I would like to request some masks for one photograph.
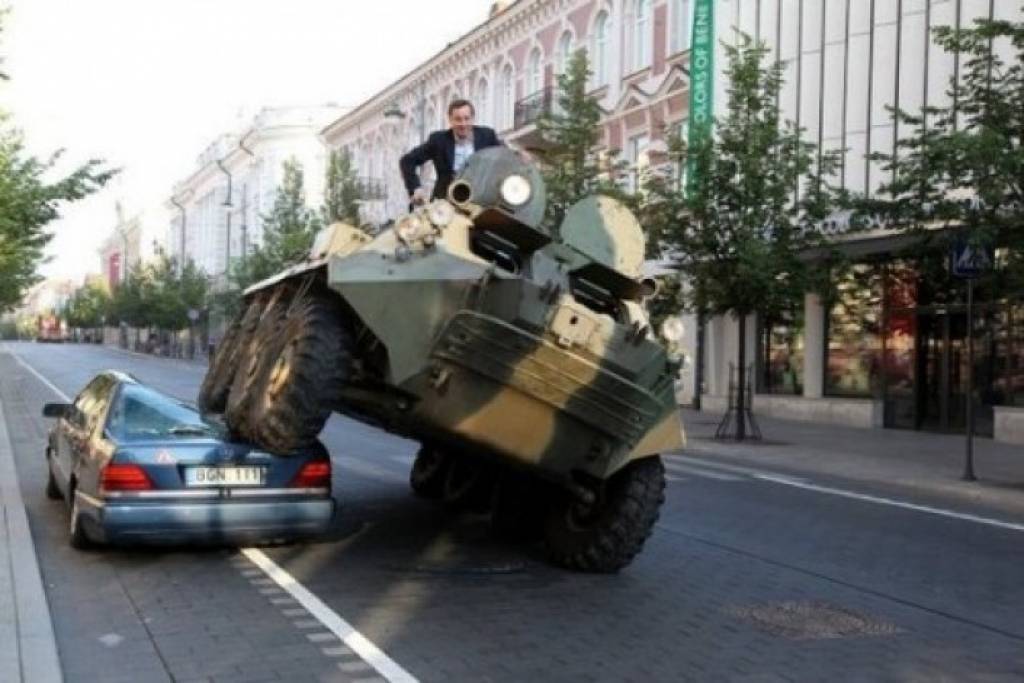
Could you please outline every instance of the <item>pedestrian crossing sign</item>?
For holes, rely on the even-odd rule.
[[[963,241],[956,244],[953,248],[951,259],[953,276],[968,279],[978,278],[992,267],[994,255],[991,249]]]

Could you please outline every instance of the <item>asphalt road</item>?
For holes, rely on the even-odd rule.
[[[336,416],[321,435],[334,460],[334,490],[340,506],[336,527],[325,541],[261,549],[265,555],[323,604],[325,611],[307,610],[248,557],[233,549],[109,550],[78,553],[66,544],[66,510],[43,496],[45,420],[39,417],[42,404],[58,397],[16,357],[71,396],[99,369],[121,368],[173,395],[192,400],[205,369],[200,366],[94,347],[8,344],[0,352],[0,393],[16,452],[18,471],[53,618],[63,670],[68,681],[271,681],[382,680],[382,669],[341,642],[326,624],[338,616],[412,676],[424,681],[523,681],[1024,680],[1024,525],[997,525],[780,484],[769,473],[725,468],[677,454],[666,456],[670,481],[660,523],[641,557],[618,576],[579,575],[547,566],[539,546],[494,541],[482,519],[454,514],[412,495],[405,481],[417,445]],[[862,485],[854,494],[874,495]]]

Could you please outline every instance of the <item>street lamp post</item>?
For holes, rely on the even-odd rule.
[[[186,212],[185,208],[178,200],[178,199],[172,196],[171,203],[180,210],[181,214],[180,246],[179,263],[178,262],[179,275],[183,272],[185,256],[186,240]]]
[[[226,197],[222,205],[226,211],[226,233],[225,256],[225,280],[229,279],[230,269],[230,262],[232,207],[233,207],[232,198],[233,181],[231,172],[224,166],[223,160],[218,159],[216,163],[227,179],[227,188]]]

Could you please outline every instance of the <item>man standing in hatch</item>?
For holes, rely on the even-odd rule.
[[[426,196],[420,184],[418,173],[419,167],[428,161],[433,162],[437,178],[431,199],[446,198],[449,186],[456,175],[461,172],[469,157],[476,151],[489,147],[499,146],[501,142],[492,128],[473,125],[475,111],[472,103],[464,99],[456,99],[449,104],[447,112],[450,129],[431,132],[426,142],[406,153],[399,161],[404,182],[413,205],[425,204]]]

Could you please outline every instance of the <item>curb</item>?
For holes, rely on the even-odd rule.
[[[191,360],[187,359],[162,356],[134,351],[114,345],[100,344],[101,348],[129,355],[143,358],[159,360],[203,368],[208,367],[208,361],[195,359]]]
[[[6,553],[0,553],[0,558],[7,560],[7,566],[0,567],[0,589],[9,588],[10,595],[0,595],[0,604],[10,603],[12,609],[0,616],[0,632],[14,634],[14,648],[0,641],[0,679],[7,681],[58,683],[63,681],[51,617],[18,480],[11,443],[2,404],[0,404],[0,505],[3,527],[0,534],[7,542]],[[3,656],[11,649],[15,650],[13,658]]]

